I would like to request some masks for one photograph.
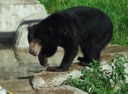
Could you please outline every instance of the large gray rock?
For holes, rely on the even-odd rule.
[[[30,56],[27,54],[26,53],[28,53],[28,51],[26,51],[20,54],[20,50],[18,49],[23,49],[28,47],[27,34],[27,26],[31,23],[36,21],[33,20],[37,20],[45,18],[47,15],[47,13],[43,5],[38,2],[38,0],[6,0],[0,0],[0,32],[0,41],[2,42],[6,40],[8,42],[12,41],[13,39],[14,45],[14,46],[16,50],[14,51],[16,59],[20,62],[36,62],[38,61],[37,57]],[[19,51],[15,51],[18,50],[19,50]],[[26,55],[25,57],[24,54]],[[22,57],[23,56],[23,59]]]
[[[32,4],[37,3],[35,4],[39,3],[38,0],[0,0],[0,3],[2,3],[6,4],[4,3],[9,4]]]
[[[47,72],[43,71],[42,73],[35,75],[31,82],[33,87],[35,90],[39,90],[43,88],[49,87],[53,87],[62,85],[62,84],[68,77],[72,75],[73,78],[80,78],[82,76],[81,71],[79,71],[74,69],[68,72],[63,72],[65,73],[57,72],[59,73],[54,72],[50,73],[52,72]],[[47,73],[47,77],[46,75]]]
[[[51,88],[43,88],[42,90],[38,91],[37,90],[37,94],[39,93],[40,94],[88,94],[88,93],[81,90],[77,88],[65,85],[62,85],[64,86],[60,86]]]
[[[17,27],[18,27],[20,23],[26,20],[37,19],[42,19],[42,18],[47,16],[46,10],[45,9],[43,5],[41,4],[39,4],[38,0],[10,0],[12,1],[8,0],[1,0],[0,3],[0,18],[1,16],[0,21],[0,38],[11,38],[9,37],[13,38]]]

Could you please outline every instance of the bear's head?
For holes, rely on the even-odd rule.
[[[28,26],[28,35],[29,49],[30,54],[35,55],[33,56],[38,56],[42,50],[43,49],[48,45],[49,39],[49,33],[47,32],[48,31],[43,28],[42,30],[42,27],[38,25],[34,25],[32,26]]]

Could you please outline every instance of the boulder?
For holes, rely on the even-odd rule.
[[[36,94],[88,94],[88,93],[81,90],[77,88],[65,85],[62,86],[61,86],[50,88],[43,88],[43,89],[39,91],[35,91],[38,93]]]
[[[38,2],[38,0],[10,0],[12,1],[8,0],[0,0],[0,16],[1,14],[0,23],[0,38],[6,38],[4,39],[10,38],[14,38],[15,33],[16,29],[19,25],[21,23],[26,20],[41,19],[47,16],[47,13],[43,5]]]
[[[15,56],[18,61],[25,62],[35,62],[37,61],[37,57],[32,57],[30,56],[24,57],[24,54],[28,53],[28,51],[22,54],[23,53],[19,54],[20,52],[19,48],[20,49],[23,49],[28,47],[27,34],[27,26],[32,23],[38,22],[47,16],[47,13],[43,5],[38,2],[38,0],[10,0],[12,1],[6,0],[0,0],[0,16],[1,14],[0,23],[0,42],[4,42],[6,41],[7,43],[12,45],[12,40],[14,45],[15,51],[14,49]],[[33,60],[30,59],[33,58]],[[23,59],[22,57],[23,55]]]
[[[70,76],[72,75],[73,78],[80,78],[82,76],[81,71],[75,70],[74,68],[74,70],[62,73],[63,72],[56,72],[58,73],[54,72],[50,72],[44,71],[39,74],[40,75],[35,75],[31,82],[32,83],[32,87],[36,90],[41,90],[42,88],[51,87],[61,86],[64,81]]]

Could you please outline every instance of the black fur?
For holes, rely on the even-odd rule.
[[[79,46],[80,46],[81,49],[84,57],[79,57],[78,60],[80,60],[80,65],[86,65],[92,61],[92,59],[99,60],[100,58],[100,54],[102,49],[109,43],[112,36],[113,27],[111,21],[107,15],[101,11],[97,9],[88,7],[84,7],[80,6],[82,7],[76,7],[72,8],[59,12],[53,14],[48,17],[40,22],[39,24],[33,26],[29,32],[28,36],[32,35],[34,39],[40,39],[42,43],[42,50],[39,55],[39,59],[41,62],[39,63],[42,63],[44,61],[42,57],[45,55],[48,57],[53,56],[56,51],[58,46],[60,46],[64,48],[65,53],[61,63],[59,67],[53,68],[48,68],[48,70],[55,71],[63,71],[68,70],[68,69],[71,64],[73,60],[77,54]],[[30,41],[30,36],[29,39]]]

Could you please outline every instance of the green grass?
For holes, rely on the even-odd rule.
[[[78,79],[79,78],[73,78],[71,75],[66,81],[65,80],[63,84],[70,85],[74,87],[78,88],[89,93],[90,94],[128,94],[128,84],[126,82],[125,74],[126,75],[128,76],[128,73],[127,75],[125,71],[124,64],[127,63],[128,63],[128,59],[122,55],[116,55],[113,59],[108,62],[108,63],[112,70],[111,72],[107,70],[103,70],[101,66],[99,66],[99,63],[95,61],[90,64],[92,65],[90,65],[92,69],[88,69],[84,68],[81,72],[82,73],[82,77]]]
[[[110,16],[111,19],[113,23],[114,27],[114,31],[113,38],[111,42],[113,44],[128,45],[128,0],[38,0],[47,8],[45,9],[49,12],[47,13],[53,13],[57,11],[58,11],[72,7],[77,6],[89,6],[101,9],[103,11]]]

